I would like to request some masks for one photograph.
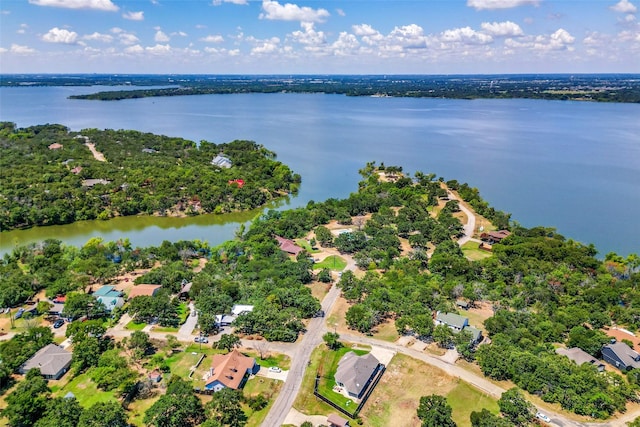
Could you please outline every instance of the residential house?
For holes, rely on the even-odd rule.
[[[352,350],[343,356],[338,363],[338,367],[334,377],[337,385],[345,389],[351,397],[358,399],[362,397],[379,370],[381,365],[377,358],[369,353],[365,355],[361,356],[356,355]]]
[[[72,353],[55,344],[49,344],[39,350],[28,360],[20,367],[19,372],[25,374],[32,369],[39,369],[44,378],[56,380],[61,378],[68,370],[71,364],[72,357]]]
[[[455,332],[459,332],[469,325],[468,318],[459,315],[454,313],[446,313],[438,312],[436,316],[435,323],[437,325],[443,324],[447,326]]]
[[[231,315],[215,315],[215,319],[216,325],[220,328],[226,326],[230,326],[237,316]]]
[[[148,376],[149,380],[155,383],[157,383],[161,381],[162,379],[162,372],[157,369],[155,369],[149,373]]]
[[[622,342],[613,342],[604,346],[601,351],[604,360],[610,364],[624,371],[636,368],[640,368],[640,354],[632,349],[626,344]]]
[[[456,306],[464,310],[468,310],[470,308],[470,304],[466,301],[462,299],[458,299],[457,301],[456,299]]]
[[[297,255],[304,250],[293,241],[276,235],[275,237],[281,250],[292,255],[298,256]]]
[[[491,231],[482,233],[480,237],[482,241],[486,241],[491,244],[498,243],[502,240],[507,237],[511,234],[508,230],[501,230],[497,231]]]
[[[54,150],[61,149],[63,148],[63,145],[58,143],[53,143],[48,146],[49,151],[50,150]]]
[[[214,158],[211,162],[212,165],[217,166],[221,168],[228,168],[232,167],[232,162],[231,160],[220,153]]]
[[[133,287],[129,293],[128,298],[129,300],[134,298],[138,296],[155,296],[156,294],[162,286],[161,285],[147,284],[140,284]]]
[[[482,341],[483,337],[482,332],[480,329],[470,326],[469,323],[468,318],[459,315],[455,313],[444,313],[438,312],[436,316],[435,323],[437,325],[446,325],[455,333],[462,331],[468,331],[471,335],[471,343],[476,344]]]
[[[254,307],[253,305],[243,305],[237,304],[232,307],[231,313],[232,311],[232,315],[237,316],[248,313],[253,311]]]
[[[124,303],[123,293],[115,288],[114,286],[103,286],[96,291],[91,295],[98,301],[105,305],[106,309],[110,312],[117,307],[122,307]]]
[[[327,422],[329,426],[330,427],[349,427],[349,421],[345,419],[334,413],[331,413],[327,418]]]
[[[254,358],[251,358],[242,354],[236,349],[225,355],[217,354],[213,356],[210,372],[205,384],[205,389],[216,392],[226,388],[230,388],[236,390],[241,389],[250,375],[257,373],[260,367],[256,362]]]
[[[596,358],[587,353],[578,347],[577,347],[567,349],[565,348],[557,348],[556,353],[563,355],[567,357],[578,365],[588,363],[594,366],[600,372],[604,370],[605,366]]]
[[[184,279],[181,284],[181,288],[178,294],[178,297],[183,300],[185,300],[189,298],[189,294],[193,284],[192,282],[188,282]]]

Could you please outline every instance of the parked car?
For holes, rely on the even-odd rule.
[[[551,420],[548,416],[543,413],[539,412],[536,413],[536,418],[537,418],[547,423],[550,423],[551,421]]]
[[[321,318],[325,316],[325,314],[324,310],[318,310],[314,315],[314,317],[319,317]]]
[[[269,367],[267,372],[278,373],[282,372],[281,368],[277,367]]]
[[[21,309],[20,307],[14,316],[14,319],[20,319],[23,315],[25,311],[22,307]]]
[[[209,341],[207,337],[197,336],[194,338],[194,342],[199,343],[208,343]]]
[[[59,319],[55,321],[53,325],[53,328],[57,329],[63,326],[65,322],[64,321],[63,319]]]

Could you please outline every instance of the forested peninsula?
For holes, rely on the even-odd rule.
[[[0,183],[0,230],[69,223],[82,220],[100,219],[137,214],[182,216],[206,213],[223,213],[253,209],[296,190],[302,178],[276,159],[275,153],[251,141],[236,141],[220,144],[203,141],[197,143],[179,138],[127,130],[108,130],[88,129],[75,133],[64,126],[55,124],[18,128],[13,123],[3,122],[0,126],[0,168],[3,177]]]
[[[550,75],[396,75],[379,76],[373,75],[310,75],[276,76],[190,75],[62,75],[45,76],[25,75],[4,75],[0,80],[1,86],[21,86],[50,85],[55,86],[124,85],[143,88],[108,91],[70,96],[71,99],[100,100],[120,100],[150,97],[221,94],[258,93],[314,93],[341,94],[350,96],[405,97],[465,99],[500,99],[521,98],[553,100],[636,103],[640,102],[640,77],[636,74],[581,74],[575,75],[554,74]]]

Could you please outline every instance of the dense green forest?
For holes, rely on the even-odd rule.
[[[95,85],[110,86],[129,86],[133,89],[97,92],[92,94],[70,96],[74,99],[115,100],[157,96],[174,96],[212,94],[255,93],[278,93],[282,92],[343,94],[349,96],[383,96],[469,99],[486,98],[525,98],[555,100],[570,100],[635,103],[640,102],[640,81],[637,74],[613,74],[473,75],[289,75],[285,76],[271,75],[73,75],[15,75],[0,75],[0,86],[91,86]]]
[[[44,125],[18,129],[13,123],[3,122],[0,127],[0,231],[40,225],[64,224],[82,220],[99,219],[138,214],[157,215],[195,215],[201,213],[221,213],[252,209],[263,205],[273,199],[296,190],[301,178],[285,165],[275,159],[276,154],[251,141],[236,141],[220,144],[202,141],[198,144],[184,139],[126,130],[108,130],[86,129],[75,133],[61,125]],[[215,166],[210,163],[220,152],[233,163],[230,168]],[[96,150],[104,155],[104,161],[97,160],[85,143],[95,144]]]
[[[313,262],[304,251],[294,260],[281,251],[273,235],[291,238],[303,237],[313,229],[317,244],[351,255],[364,275],[345,271],[338,284],[351,306],[345,314],[347,324],[354,330],[371,334],[383,322],[393,322],[399,334],[410,334],[419,339],[433,341],[447,348],[455,345],[462,357],[478,364],[484,374],[497,380],[511,380],[523,390],[578,414],[604,419],[624,410],[627,402],[640,400],[640,372],[600,372],[589,364],[579,366],[554,351],[559,346],[578,347],[599,358],[602,345],[608,341],[604,330],[615,323],[633,331],[640,329],[640,258],[634,254],[624,259],[613,252],[598,260],[595,246],[578,243],[547,227],[524,228],[511,221],[509,215],[488,207],[475,187],[417,172],[414,177],[401,176],[402,169],[369,163],[361,171],[359,190],[346,199],[310,202],[306,207],[287,211],[269,211],[254,220],[249,228],[238,230],[238,238],[212,249],[204,242],[165,242],[158,247],[134,248],[125,240],[110,242],[93,239],[80,249],[53,240],[18,248],[5,255],[0,266],[0,306],[16,306],[41,288],[49,295],[68,292],[79,312],[88,308],[78,292],[87,284],[108,282],[123,271],[154,267],[137,281],[162,284],[174,294],[183,280],[193,281],[192,296],[200,313],[200,328],[209,331],[214,330],[214,317],[238,303],[255,305],[254,311],[237,319],[234,326],[239,333],[258,334],[272,341],[295,341],[320,306],[306,285],[323,273],[313,271]],[[462,234],[462,225],[456,217],[457,203],[449,202],[440,209],[434,209],[446,195],[445,183],[500,228],[510,228],[511,235],[494,245],[490,256],[476,262],[466,258],[454,240]],[[460,297],[473,304],[481,301],[491,303],[494,314],[483,324],[492,342],[473,347],[462,334],[453,335],[448,328],[434,325],[434,311],[453,312]],[[38,346],[13,344],[0,344],[0,359],[28,357]],[[154,311],[166,313],[167,325],[175,322],[175,312],[167,295],[160,298]],[[324,226],[333,219],[353,229],[336,237]],[[143,311],[150,305],[141,300],[124,307],[134,316],[151,316]],[[194,259],[208,257],[207,265],[197,273],[192,269]],[[78,359],[82,367],[98,366],[100,357]],[[397,179],[381,180],[378,173],[383,169]],[[411,250],[402,253],[401,239],[408,242]],[[37,343],[45,343],[51,339],[44,333]],[[14,366],[4,366],[0,373],[10,373]],[[34,338],[21,335],[21,343]],[[99,348],[91,339],[87,344]]]

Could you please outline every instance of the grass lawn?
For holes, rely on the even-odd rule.
[[[253,411],[247,406],[243,405],[243,408],[248,417],[247,427],[255,427],[260,426],[270,409],[278,395],[283,384],[282,381],[260,377],[255,377],[247,382],[243,390],[243,395],[249,397],[254,397],[262,393],[269,401],[268,405],[260,411]]]
[[[327,415],[335,410],[315,397],[313,393],[316,371],[321,375],[318,387],[319,393],[328,398],[338,405],[349,411],[354,411],[358,404],[341,394],[334,392],[332,389],[335,384],[334,376],[337,369],[338,362],[347,352],[352,351],[359,355],[367,354],[369,350],[355,349],[347,346],[343,347],[336,351],[328,351],[323,343],[312,353],[310,366],[306,370],[303,379],[301,389],[295,402],[294,407],[304,414],[314,414]]]
[[[53,394],[54,397],[64,397],[68,392],[72,392],[82,407],[87,408],[98,402],[117,401],[113,391],[106,392],[98,389],[95,383],[86,374],[82,374],[72,380],[65,385],[57,389]]]
[[[450,376],[443,371],[425,363],[402,354],[396,354],[389,364],[386,371],[360,414],[366,426],[374,427],[395,426],[421,426],[416,414],[421,396],[435,394],[446,396],[453,410],[452,417],[459,427],[470,426],[469,416],[471,412],[486,408],[497,414],[497,401],[456,378]]]
[[[338,271],[342,271],[346,267],[347,263],[345,259],[339,256],[335,255],[331,255],[326,258],[320,262],[315,263],[313,267],[315,269],[320,269],[327,268],[331,270]]]
[[[131,425],[143,427],[145,425],[143,422],[145,412],[159,399],[161,395],[159,394],[152,398],[132,401],[128,406],[128,419]]]
[[[270,367],[278,367],[284,370],[289,370],[291,361],[288,355],[283,354],[271,352],[267,352],[265,359],[261,359],[258,352],[253,350],[249,350],[247,351],[243,351],[242,353],[248,356],[255,358],[257,363],[263,368],[267,369]]]
[[[295,242],[296,244],[304,249],[310,254],[322,252],[318,249],[313,250],[311,246],[307,240],[305,239],[296,239]]]
[[[458,426],[462,427],[471,425],[469,419],[471,412],[478,412],[485,408],[495,414],[499,414],[499,408],[496,399],[484,393],[467,383],[460,381],[454,389],[449,392],[446,396],[448,403],[452,408],[452,417]]]
[[[135,331],[140,331],[146,327],[148,325],[145,323],[138,323],[134,320],[130,320],[125,327],[125,329]]]
[[[394,342],[398,340],[399,336],[396,329],[394,320],[389,320],[377,326],[376,327],[372,337],[389,342]]]
[[[466,258],[472,261],[476,261],[491,257],[492,253],[488,251],[482,250],[478,248],[479,243],[473,241],[469,241],[463,245],[461,249]]]

